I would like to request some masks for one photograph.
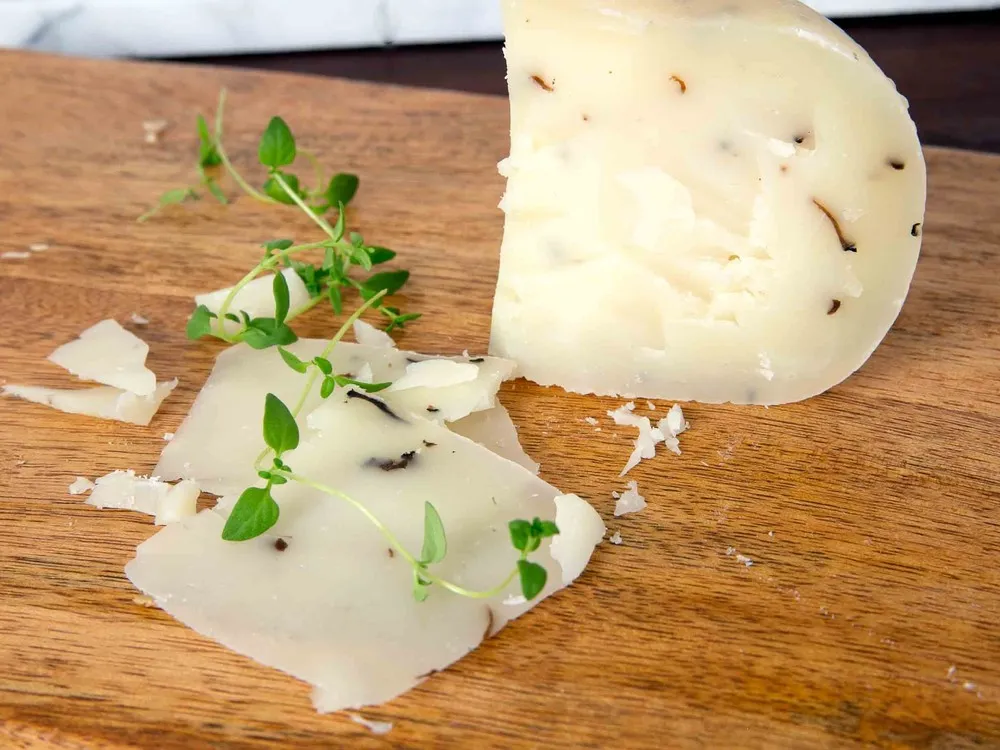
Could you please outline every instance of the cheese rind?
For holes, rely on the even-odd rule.
[[[500,166],[509,183],[502,204],[506,220],[493,320],[490,352],[516,360],[522,376],[575,391],[682,400],[770,404],[806,399],[841,382],[865,362],[896,319],[908,289],[919,251],[925,199],[925,168],[917,136],[903,99],[863,50],[823,17],[790,0],[638,0],[562,2],[551,0],[504,0],[511,109],[511,155]]]

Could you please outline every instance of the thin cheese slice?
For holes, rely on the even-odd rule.
[[[451,430],[486,447],[493,452],[524,467],[534,474],[538,473],[540,467],[522,448],[516,428],[507,411],[500,403],[494,407],[473,413],[448,425]]]
[[[108,319],[100,322],[81,333],[78,339],[58,347],[49,357],[50,361],[64,368],[77,377],[117,388],[141,396],[151,396],[157,387],[155,374],[144,365],[149,349],[148,345],[132,333],[126,330],[116,320]]]
[[[597,513],[577,496],[565,496],[520,466],[425,418],[396,412],[377,398],[339,390],[309,415],[299,447],[283,457],[287,464],[314,481],[330,485],[365,505],[411,552],[420,553],[425,500],[433,501],[447,532],[448,554],[432,571],[466,588],[484,590],[503,582],[517,560],[506,526],[512,518],[553,518],[562,532],[556,545],[546,541],[531,558],[549,571],[548,582],[539,600],[524,603],[516,581],[489,600],[471,599],[435,587],[422,604],[412,598],[412,569],[371,522],[350,504],[295,483],[275,487],[274,495],[282,510],[277,524],[266,536],[242,543],[223,542],[220,536],[231,497],[211,509],[169,526],[141,545],[125,571],[132,582],[178,620],[232,649],[315,685],[314,705],[323,712],[387,702],[466,655],[485,638],[578,575],[606,530]]]
[[[166,479],[188,478],[196,480],[204,490],[220,495],[239,492],[255,482],[254,460],[264,447],[261,427],[266,393],[273,393],[292,409],[306,384],[306,377],[290,369],[274,349],[259,351],[239,344],[221,352],[210,377],[173,439],[165,447],[153,473]],[[433,388],[432,381],[396,392],[381,393],[397,411],[414,413],[439,421],[456,421],[475,412],[493,408],[500,383],[513,375],[514,364],[494,357],[471,362],[459,357],[454,363],[475,370],[473,379]],[[380,346],[374,347],[340,342],[330,359],[336,373],[369,378],[374,382],[394,382],[405,376],[408,366],[430,359],[421,355]],[[303,339],[287,348],[304,360],[309,360],[323,352],[326,341]],[[302,418],[321,402],[318,380],[301,411]]]
[[[925,164],[906,102],[863,50],[830,22],[793,0],[503,0],[511,110],[511,154],[500,166],[509,182],[501,205],[507,218],[492,322],[491,353],[516,360],[524,377],[578,392],[713,402],[772,404],[802,400],[838,384],[861,366],[884,337],[901,309],[918,258],[925,202]]]
[[[178,384],[178,379],[159,383],[150,396],[140,396],[109,386],[71,390],[32,386],[8,385],[3,387],[2,394],[53,407],[60,411],[131,423],[144,426],[149,424],[162,402]]]
[[[231,303],[228,312],[237,315],[242,311],[253,317],[273,317],[275,313],[273,289],[274,279],[272,274],[260,277],[249,283],[237,293]],[[297,311],[311,299],[303,281],[291,267],[281,271],[289,288],[289,320],[296,316]],[[204,306],[217,315],[233,287],[229,287],[195,296],[195,304]],[[236,332],[242,325],[230,320],[223,321],[227,332]]]
[[[165,525],[195,515],[200,490],[195,482],[187,480],[171,485],[155,477],[137,476],[133,470],[118,470],[97,479],[96,484],[86,502],[97,508],[130,510],[153,516],[155,525]]]

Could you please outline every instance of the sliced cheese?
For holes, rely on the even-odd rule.
[[[379,329],[364,321],[359,319],[353,323],[353,331],[356,343],[366,346],[381,348],[395,348],[395,342],[386,332]]]
[[[237,493],[255,482],[254,460],[264,447],[261,427],[266,393],[273,393],[292,409],[306,384],[306,376],[289,369],[274,349],[258,351],[241,344],[221,352],[211,375],[173,439],[165,447],[153,473],[166,479],[194,478],[204,490],[220,495]],[[505,360],[485,358],[475,363],[458,360],[462,367],[474,369],[474,378],[438,387],[430,380],[403,390],[381,394],[390,405],[401,413],[413,412],[438,421],[457,421],[475,412],[492,409],[499,384],[513,374],[514,364]],[[330,359],[335,372],[378,383],[400,381],[415,362],[448,362],[390,348],[339,343]],[[323,351],[326,341],[303,339],[287,348],[307,362]],[[321,402],[318,381],[300,411],[302,419]]]
[[[473,413],[448,425],[451,430],[487,448],[498,455],[521,465],[536,475],[540,468],[538,463],[531,459],[521,446],[516,428],[507,410],[498,402],[494,407]]]
[[[273,290],[273,275],[265,275],[250,282],[237,293],[231,303],[228,312],[237,315],[242,311],[253,317],[273,317],[275,313]],[[304,283],[294,269],[287,268],[281,271],[289,287],[289,320],[295,317],[295,313],[311,299]],[[195,304],[204,306],[217,315],[233,287],[228,287],[211,292],[196,295]],[[224,320],[225,329],[231,333],[239,330],[242,325],[230,320]]]
[[[133,470],[117,470],[96,480],[96,484],[86,502],[97,508],[130,510],[153,516],[155,525],[165,525],[195,515],[200,490],[195,482],[187,480],[171,485],[155,477],[137,476]]]
[[[115,387],[140,396],[150,396],[157,389],[155,374],[144,365],[149,349],[148,345],[132,333],[126,330],[116,320],[106,319],[87,329],[75,340],[59,347],[49,356],[49,360],[67,370],[77,377]]]
[[[413,553],[421,549],[425,500],[433,502],[446,528],[448,553],[432,572],[469,589],[487,590],[504,580],[516,562],[506,523],[515,518],[554,518],[562,533],[551,545],[547,539],[531,558],[548,569],[548,582],[539,599],[524,603],[516,581],[491,599],[471,599],[434,587],[426,601],[417,603],[412,596],[412,569],[365,516],[346,502],[293,482],[273,488],[282,512],[276,526],[266,535],[241,544],[222,541],[220,534],[233,499],[167,527],[141,545],[125,571],[133,584],[180,621],[230,648],[315,685],[314,703],[321,712],[385,703],[458,660],[509,622],[579,574],[605,530],[599,516],[584,500],[560,493],[525,469],[423,417],[392,412],[375,397],[363,398],[340,390],[308,415],[299,447],[282,457],[296,472],[340,490],[361,503]]]
[[[175,380],[159,383],[153,393],[148,396],[141,396],[109,386],[71,390],[32,386],[8,385],[3,387],[2,394],[53,407],[60,411],[131,423],[144,426],[149,424],[162,402],[179,383]]]
[[[508,181],[502,204],[506,221],[492,323],[491,352],[517,361],[522,375],[543,384],[556,384],[573,391],[716,402],[771,404],[802,400],[840,383],[866,361],[899,314],[917,261],[925,199],[925,163],[905,101],[863,50],[829,21],[791,0],[595,0],[591,2],[503,0],[511,110],[511,154],[500,166]]]

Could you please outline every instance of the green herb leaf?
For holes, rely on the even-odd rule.
[[[336,379],[337,384],[342,386],[351,385],[355,386],[368,393],[376,393],[386,389],[392,385],[392,382],[378,383],[369,383],[348,378],[339,375]]]
[[[344,203],[340,203],[338,206],[338,215],[337,220],[333,228],[333,234],[332,238],[337,242],[340,242],[343,238],[346,225],[346,211]]]
[[[299,442],[299,431],[298,426],[288,407],[275,395],[268,393],[266,397],[263,424],[263,435],[265,442],[279,457],[287,451],[296,449]]]
[[[406,323],[420,318],[423,315],[419,313],[408,313],[410,314],[394,315],[386,327],[386,332],[391,332],[396,329],[403,329]]]
[[[275,319],[278,325],[284,324],[289,311],[290,301],[290,293],[287,281],[282,273],[275,273],[273,278],[272,287],[272,291],[275,303]]]
[[[330,377],[325,377],[321,385],[320,394],[322,399],[328,398],[333,392],[336,386],[336,380]]]
[[[325,197],[331,206],[335,206],[339,204],[348,205],[357,193],[359,186],[359,179],[356,175],[347,173],[340,173],[333,176],[325,193]]]
[[[191,200],[197,200],[199,197],[196,191],[189,187],[187,188],[180,188],[167,191],[160,196],[156,205],[137,219],[138,223],[143,223],[167,206],[178,204]]]
[[[422,602],[426,600],[428,596],[430,583],[421,577],[418,571],[414,569],[413,593],[414,597],[417,602]]]
[[[536,517],[531,524],[531,530],[533,535],[540,539],[551,537],[560,534],[559,530],[554,521],[544,521]]]
[[[260,141],[258,155],[261,164],[273,170],[279,169],[294,162],[297,154],[295,139],[286,122],[281,117],[273,117],[264,132]]]
[[[274,474],[276,475],[272,475],[270,481],[275,485],[279,485],[286,484],[288,481],[284,476]]]
[[[229,320],[236,323],[240,323],[241,319],[236,315],[232,313],[225,313],[225,319]]]
[[[532,535],[531,530],[531,523],[525,520],[518,519],[510,521],[508,525],[511,541],[514,548],[519,551],[524,552],[526,549]]]
[[[378,265],[389,261],[396,257],[396,253],[389,249],[375,246],[377,247],[368,247],[368,255],[373,265]]]
[[[289,249],[294,245],[294,241],[290,239],[277,239],[265,243],[261,246],[268,251],[283,251]]]
[[[547,579],[547,571],[543,566],[522,559],[517,561],[517,567],[521,585],[522,593],[526,600],[532,600],[544,589]]]
[[[425,502],[424,535],[421,557],[421,562],[425,564],[437,563],[444,559],[447,551],[447,544],[444,527],[439,514],[430,502]]]
[[[403,270],[396,271],[381,272],[372,275],[362,283],[360,291],[363,298],[367,300],[384,290],[388,296],[397,292],[407,281],[409,277],[409,271]]]
[[[295,201],[282,185],[271,176],[263,185],[263,190],[266,195],[278,202],[287,205],[294,205]],[[287,173],[279,173],[284,181],[293,192],[301,197],[301,191],[299,179],[296,175]]]
[[[373,265],[367,248],[359,247],[352,248],[351,257],[353,262],[361,266],[366,271],[371,271]]]
[[[295,342],[299,339],[292,329],[285,324],[279,324],[274,318],[256,318],[246,322],[247,327],[240,338],[252,348],[260,350],[276,346],[286,346]]]
[[[342,296],[339,287],[335,286],[330,286],[328,290],[328,295],[335,314],[339,315],[342,313],[343,305]]]
[[[212,177],[204,172],[203,168],[199,168],[201,172],[202,183],[209,192],[221,203],[225,205],[229,203],[229,201],[224,192],[216,180]]]
[[[227,541],[245,541],[261,535],[274,526],[279,517],[279,507],[272,497],[269,488],[248,488],[241,495],[231,512],[222,532],[222,538]]]
[[[294,354],[286,349],[279,346],[278,349],[280,355],[284,362],[292,369],[301,374],[308,372],[308,364],[303,361]]]
[[[198,165],[203,169],[220,165],[222,162],[214,137],[210,132],[205,118],[199,114],[196,121],[199,138],[199,158]]]
[[[324,375],[331,375],[333,371],[332,363],[327,359],[320,357],[315,357],[312,361]]]
[[[349,239],[353,247],[358,248],[364,247],[364,238],[360,233],[356,232],[351,232],[349,235]]]
[[[196,340],[208,335],[212,335],[212,320],[218,316],[203,305],[199,305],[194,311],[187,322],[186,331],[187,338],[191,340]]]

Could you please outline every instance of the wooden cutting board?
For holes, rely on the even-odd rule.
[[[910,297],[893,332],[860,374],[824,396],[779,409],[690,405],[682,456],[661,455],[632,472],[650,505],[643,513],[614,520],[612,498],[635,430],[614,427],[603,414],[620,401],[568,395],[521,381],[506,386],[502,395],[547,480],[591,499],[624,544],[600,546],[579,583],[538,607],[450,669],[368,716],[396,723],[390,735],[377,738],[342,715],[318,716],[309,705],[309,687],[201,638],[160,611],[137,604],[122,567],[154,529],[144,516],[93,509],[66,492],[75,475],[95,477],[120,467],[148,472],[205,380],[219,346],[185,341],[183,330],[193,294],[232,283],[258,259],[260,241],[282,236],[315,237],[308,224],[289,209],[203,203],[176,208],[142,226],[134,220],[162,191],[191,180],[194,115],[212,110],[220,85],[231,89],[227,139],[233,158],[252,173],[257,136],[271,114],[281,113],[326,166],[359,172],[364,182],[351,219],[370,240],[396,248],[414,276],[405,307],[427,314],[401,337],[403,347],[442,353],[485,350],[501,229],[495,164],[506,152],[507,103],[501,99],[218,69],[82,61],[7,52],[0,55],[0,251],[18,251],[42,241],[51,248],[26,259],[0,259],[0,377],[9,382],[69,386],[72,379],[44,360],[50,351],[99,319],[141,313],[151,322],[136,331],[151,344],[151,369],[182,382],[149,428],[102,422],[3,398],[0,406],[0,746],[18,748],[375,748],[667,747],[814,748],[855,746],[959,748],[1000,746],[1000,488],[1000,394],[1000,157],[929,149],[930,193],[924,251]],[[160,117],[173,123],[158,145],[144,144],[142,122]],[[305,335],[330,335],[332,319],[317,310],[302,325]],[[582,420],[600,417],[600,433]]]

